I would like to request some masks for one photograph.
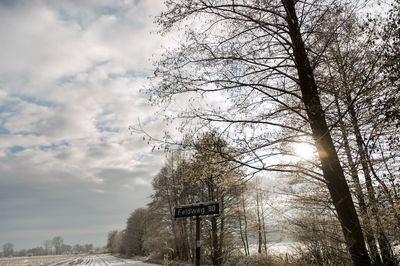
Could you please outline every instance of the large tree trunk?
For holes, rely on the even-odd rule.
[[[372,265],[366,248],[362,231],[354,205],[349,188],[347,183],[326,122],[324,112],[322,108],[316,84],[311,66],[309,61],[307,55],[300,31],[298,20],[296,13],[294,0],[282,0],[286,13],[286,21],[288,25],[289,33],[292,43],[292,47],[299,78],[299,82],[304,104],[306,108],[312,131],[313,137],[317,147],[322,167],[324,177],[339,219],[348,249],[355,265]]]

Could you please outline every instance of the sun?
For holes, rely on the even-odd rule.
[[[306,160],[311,160],[312,158],[316,153],[315,147],[313,145],[303,142],[298,142],[300,143],[295,143],[293,146],[295,155],[302,158]]]

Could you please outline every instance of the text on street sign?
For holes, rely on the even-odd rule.
[[[175,213],[174,217],[177,218],[193,216],[212,215],[219,214],[219,203],[212,203],[210,204],[204,204],[189,206],[175,208]]]

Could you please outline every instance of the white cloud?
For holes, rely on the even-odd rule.
[[[157,135],[165,125],[153,117],[154,111],[138,91],[147,86],[146,76],[151,67],[150,59],[153,54],[157,54],[163,40],[150,32],[155,30],[150,14],[157,14],[161,7],[161,1],[156,0],[150,1],[44,1],[36,0],[27,2],[13,1],[8,4],[0,3],[0,59],[0,150],[0,221],[1,235],[7,234],[9,242],[13,242],[12,219],[58,219],[54,214],[63,209],[72,216],[77,215],[86,216],[89,209],[96,209],[96,222],[101,223],[104,213],[113,212],[113,218],[121,220],[106,223],[122,224],[133,208],[142,206],[148,201],[151,190],[151,180],[163,163],[163,153],[150,153],[151,147],[138,136],[131,136],[127,126],[139,121],[146,122]],[[46,230],[46,223],[33,230],[22,227],[18,229],[37,237],[42,230],[57,235],[62,233],[64,222],[61,216],[57,230]],[[15,233],[17,247],[28,242]],[[82,223],[81,228],[86,228],[84,222],[90,218],[81,217]],[[37,239],[38,246],[46,239]],[[103,232],[105,242],[107,232]]]

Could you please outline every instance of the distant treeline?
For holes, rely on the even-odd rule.
[[[12,256],[16,257],[23,256],[36,256],[53,255],[57,255],[79,253],[88,253],[95,250],[92,244],[77,244],[73,245],[65,244],[63,238],[59,236],[57,236],[52,239],[44,241],[43,245],[41,246],[28,249],[23,249],[19,251],[15,251],[13,243],[7,243],[3,245],[3,250],[0,254],[0,257],[8,257]],[[96,248],[96,250],[100,250],[100,248]]]

